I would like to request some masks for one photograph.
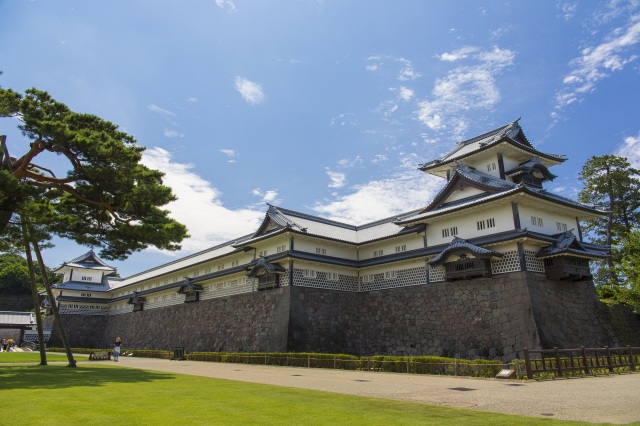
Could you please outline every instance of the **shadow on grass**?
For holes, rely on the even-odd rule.
[[[146,383],[161,380],[167,380],[176,379],[175,375],[168,373],[151,372],[143,370],[124,368],[83,366],[75,368],[70,368],[66,366],[52,365],[45,366],[37,365],[31,366],[0,366],[0,390],[23,389],[57,389],[82,386],[95,387],[113,383]]]

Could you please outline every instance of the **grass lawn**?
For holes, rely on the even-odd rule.
[[[33,363],[40,364],[40,352],[0,352],[0,364],[5,363]],[[63,354],[57,354],[47,353],[46,356],[47,362],[67,362],[67,357]],[[88,355],[78,355],[74,354],[74,359],[78,362],[88,360]]]
[[[577,422],[563,422],[556,420],[488,413],[468,410],[299,389],[125,368],[111,364],[83,363],[77,368],[70,368],[65,365],[3,365],[0,357],[0,400],[6,409],[11,408],[11,416],[22,424],[109,425],[114,423],[144,425],[187,424],[220,425],[240,424],[267,425],[418,425],[484,425],[507,424],[529,425],[540,424],[582,424]]]

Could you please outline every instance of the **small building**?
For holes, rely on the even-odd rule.
[[[527,139],[517,120],[458,144],[446,155],[418,167],[447,181],[441,191],[423,208],[358,226],[269,205],[261,226],[253,233],[122,279],[109,277],[116,271],[90,251],[56,269],[65,279],[55,287],[56,299],[74,346],[105,346],[116,335],[122,335],[126,346],[157,350],[177,345],[200,351],[313,351],[364,354],[453,355],[513,358],[525,347],[608,344],[618,339],[599,317],[589,261],[606,259],[610,248],[583,240],[581,222],[605,216],[606,212],[546,190],[543,186],[556,177],[548,169],[564,162],[565,156],[538,151]]]

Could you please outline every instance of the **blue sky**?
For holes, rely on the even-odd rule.
[[[456,143],[519,118],[529,140],[544,152],[567,155],[569,161],[551,171],[559,176],[548,188],[571,198],[582,188],[577,174],[590,156],[616,152],[640,166],[640,1],[471,1],[225,0],[153,1],[1,0],[0,9],[0,86],[20,91],[35,86],[77,111],[92,113],[117,124],[147,148],[143,162],[166,173],[165,181],[180,199],[167,207],[174,217],[187,225],[191,235],[179,253],[163,253],[151,248],[123,262],[111,262],[123,277],[254,231],[262,219],[269,203],[358,225],[426,205],[444,182],[416,170],[417,165],[449,151]],[[44,252],[46,262],[53,267],[89,250],[58,239],[56,248]],[[12,120],[2,118],[0,127],[14,156],[24,151],[25,143]],[[60,158],[40,159],[41,163],[64,171]]]

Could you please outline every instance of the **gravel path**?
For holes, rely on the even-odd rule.
[[[640,373],[543,381],[521,381],[368,372],[339,370],[300,368],[187,361],[174,361],[143,358],[121,357],[119,366],[249,382],[309,389],[347,394],[474,409],[479,410],[569,420],[623,424],[633,422],[640,422]]]

